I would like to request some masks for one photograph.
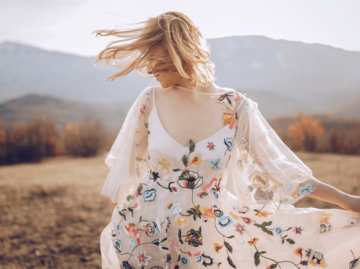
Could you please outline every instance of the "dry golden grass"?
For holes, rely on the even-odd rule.
[[[26,268],[101,268],[101,262],[99,246],[100,233],[110,220],[111,212],[107,198],[101,195],[100,191],[108,170],[104,162],[104,156],[98,156],[93,158],[74,158],[64,157],[48,159],[38,164],[24,164],[0,167],[0,260],[1,268],[11,269]],[[360,156],[298,153],[299,157],[313,170],[315,177],[324,182],[333,185],[341,190],[354,195],[360,195]],[[296,205],[302,207],[337,208],[336,206],[312,199],[306,197]]]

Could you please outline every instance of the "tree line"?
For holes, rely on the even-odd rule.
[[[52,157],[62,155],[68,155],[78,157],[89,157],[97,155],[101,150],[108,151],[115,137],[106,131],[102,123],[98,120],[85,119],[81,121],[66,124],[60,132],[53,119],[40,116],[35,116],[25,122],[6,124],[0,119],[0,165],[21,163],[26,162],[38,162],[47,157]],[[332,127],[334,126],[328,123],[324,129],[324,124],[320,120],[308,115],[299,115],[294,118],[280,118],[270,121],[270,123],[283,141],[294,151],[321,152],[348,154],[360,154],[360,121],[354,121],[342,128]]]

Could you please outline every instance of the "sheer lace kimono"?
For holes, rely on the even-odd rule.
[[[262,116],[255,102],[232,89],[226,88],[219,89],[219,93],[206,93],[194,92],[181,87],[171,87],[165,90],[176,90],[191,95],[195,95],[205,103],[206,111],[214,115],[213,120],[205,123],[210,126],[222,121],[223,128],[195,143],[196,139],[190,139],[188,145],[181,144],[168,133],[162,124],[155,100],[157,87],[147,87],[134,103],[106,159],[110,170],[102,190],[113,202],[119,203],[114,209],[111,221],[102,233],[101,244],[103,268],[230,268],[307,268],[314,265],[323,268],[355,268],[360,254],[360,215],[354,212],[339,210],[296,209],[292,204],[315,190],[318,181],[314,178],[310,169],[284,144]],[[191,138],[199,135],[195,131],[187,135]]]

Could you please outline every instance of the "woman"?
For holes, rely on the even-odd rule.
[[[180,12],[168,12],[145,22],[145,26],[126,31],[97,31],[98,35],[120,37],[98,55],[96,62],[104,60],[110,65],[111,59],[117,59],[116,67],[120,69],[110,80],[124,76],[135,69],[140,70],[144,68],[160,82],[161,87],[146,87],[131,108],[106,160],[110,170],[102,190],[111,200],[113,211],[111,222],[104,230],[101,237],[103,268],[268,268],[306,268],[310,265],[325,268],[354,268],[359,265],[360,247],[360,202],[360,197],[350,196],[315,179],[311,170],[286,147],[260,113],[255,102],[234,90],[217,86],[214,82],[214,65],[209,61],[202,35],[189,18]],[[304,196],[308,196],[339,205],[347,210],[296,209],[292,204]]]

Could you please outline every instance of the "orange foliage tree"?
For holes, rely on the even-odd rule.
[[[300,116],[295,123],[288,128],[288,135],[292,140],[293,145],[293,149],[296,150],[304,149],[307,151],[314,152],[316,148],[316,143],[324,134],[324,129],[322,125],[319,120],[315,120],[310,116],[306,115],[304,116]]]

